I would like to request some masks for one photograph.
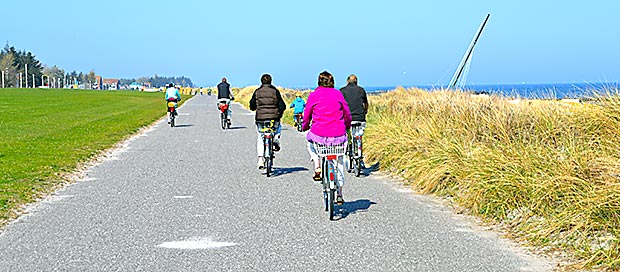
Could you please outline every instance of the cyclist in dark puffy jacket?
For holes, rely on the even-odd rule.
[[[263,121],[274,121],[274,128],[276,128],[276,133],[273,144],[274,151],[280,151],[280,145],[279,141],[281,132],[281,126],[280,121],[283,114],[286,109],[286,105],[282,99],[280,91],[272,85],[272,77],[268,74],[263,74],[261,77],[261,86],[255,90],[249,103],[250,109],[256,112],[255,118],[258,132],[257,145],[258,166],[260,170],[263,166],[264,155],[263,142],[263,136],[262,129],[264,128],[265,122]]]

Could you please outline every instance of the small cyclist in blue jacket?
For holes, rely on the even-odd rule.
[[[166,103],[170,102],[174,102],[175,104],[175,109],[176,107],[176,103],[182,100],[179,91],[179,89],[175,88],[173,83],[169,83],[167,86],[165,96]],[[168,119],[168,124],[170,124],[170,112],[167,113]]]
[[[289,108],[294,108],[294,112],[293,119],[294,117],[295,126],[303,121],[303,113],[305,108],[306,102],[303,100],[301,91],[296,93],[296,98],[291,104]]]

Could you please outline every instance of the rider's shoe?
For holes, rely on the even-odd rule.
[[[273,150],[276,152],[280,151],[281,148],[280,147],[279,143],[275,142],[273,144]]]
[[[336,197],[336,203],[337,205],[341,205],[344,204],[345,201],[344,200],[342,196],[340,195]]]
[[[316,168],[314,173],[313,180],[316,181],[321,181],[322,177],[321,179],[321,170],[320,168]]]
[[[264,169],[264,158],[262,157],[258,157],[258,161],[257,163],[258,169]]]

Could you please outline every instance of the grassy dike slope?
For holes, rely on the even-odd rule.
[[[365,141],[366,161],[380,161],[382,170],[404,179],[406,183],[423,193],[432,193],[449,199],[459,211],[475,215],[505,230],[513,239],[530,244],[551,254],[567,255],[574,261],[565,268],[573,269],[594,268],[620,270],[620,113],[620,96],[611,94],[600,97],[592,103],[583,104],[554,101],[514,101],[500,97],[476,96],[466,93],[447,91],[426,92],[420,89],[401,89],[371,97]],[[237,90],[239,101],[247,106],[254,87]],[[294,97],[294,91],[285,89],[281,92],[288,105]],[[288,110],[284,120],[290,123],[292,110]]]
[[[101,91],[24,89],[0,89],[0,165],[0,228],[13,218],[24,204],[32,202],[42,195],[49,192],[65,182],[64,174],[74,171],[78,165],[91,159],[96,155],[144,127],[151,124],[166,112],[162,93],[144,93],[128,91],[119,91],[113,92]]]

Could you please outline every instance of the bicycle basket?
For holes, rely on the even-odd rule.
[[[330,155],[334,155],[341,156],[345,154],[345,152],[347,143],[346,141],[342,143],[335,145],[326,145],[314,142],[313,143],[314,147],[316,151],[318,156],[324,157]]]
[[[171,101],[172,102],[168,102],[167,105],[169,107],[176,107],[176,103]]]

